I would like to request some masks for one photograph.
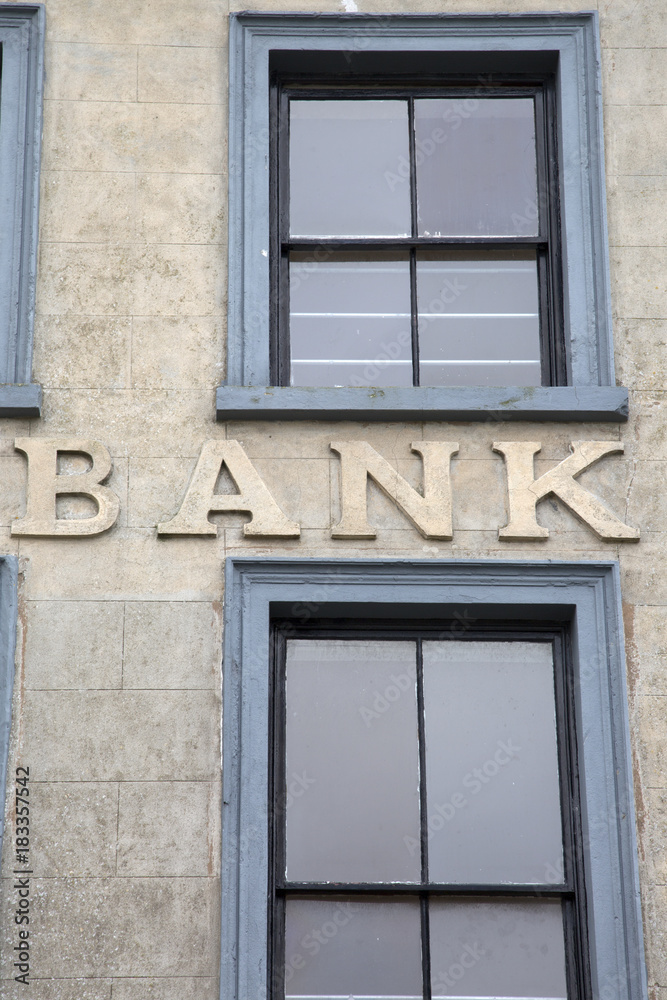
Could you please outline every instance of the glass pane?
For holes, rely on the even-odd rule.
[[[456,99],[423,99],[415,101],[415,119],[419,234],[423,236],[466,236],[537,235],[539,231],[534,106],[533,98],[460,98]]]
[[[433,999],[457,997],[474,997],[478,1000],[498,1000],[502,998],[561,998],[567,997],[562,911],[560,901],[539,901],[513,900],[489,901],[459,899],[431,899],[430,906],[431,971]]]
[[[411,232],[408,129],[407,102],[398,100],[335,100],[303,101],[291,100],[290,105],[290,231],[293,237],[408,236]]]
[[[420,910],[418,900],[369,897],[362,900],[358,897],[352,900],[343,898],[321,899],[288,898],[286,902],[285,959],[284,973],[286,997],[302,1000],[349,1000],[362,997],[366,1000],[383,1000],[389,998],[416,1000],[422,996],[420,925]]]
[[[412,365],[409,264],[407,260],[332,260],[317,262],[295,255],[290,263],[290,340],[292,385],[337,385],[358,386],[413,385]]]
[[[531,642],[425,642],[423,646],[429,872],[431,881],[462,883],[551,883],[562,881],[563,854],[556,735],[553,659],[551,644]]]
[[[480,260],[451,260],[419,259],[417,265],[417,283],[420,371],[420,385],[475,385],[532,386],[541,384],[540,343],[537,266],[536,259],[495,259],[490,256]]]
[[[288,642],[286,683],[287,877],[289,881],[414,881],[420,878],[418,757],[415,650],[414,642],[302,641]]]

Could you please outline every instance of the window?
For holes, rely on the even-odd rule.
[[[0,812],[0,849],[2,848],[5,808],[6,779],[8,758],[8,749],[11,724],[12,697],[14,674],[14,659],[17,616],[17,598],[18,558],[11,556],[0,556],[0,801],[2,805]]]
[[[341,997],[592,997],[603,993],[624,1000],[646,1000],[639,910],[617,565],[608,563],[486,563],[238,559],[227,562],[224,690],[223,827],[223,896],[221,998]]]
[[[417,998],[428,997],[576,997],[585,995],[586,954],[581,952],[581,930],[585,925],[585,893],[580,879],[579,797],[568,731],[575,712],[565,710],[571,690],[564,629],[475,623],[460,640],[457,620],[427,623],[323,623],[298,630],[293,620],[276,625],[274,756],[274,953],[270,976],[275,996],[295,1000],[337,997]]]
[[[42,5],[2,4],[0,8],[0,417],[22,417],[39,416],[41,403],[41,387],[31,382],[31,368],[38,229],[39,161],[41,128],[44,25],[44,9]]]
[[[400,386],[534,386],[564,383],[558,249],[558,216],[555,141],[547,122],[555,119],[551,81],[523,87],[518,79],[489,77],[481,83],[427,86],[416,91],[379,82],[365,90],[283,84],[278,95],[279,129],[287,155],[279,156],[278,264],[279,319],[276,341],[278,356],[273,380],[277,385]]]
[[[230,47],[230,292],[227,382],[217,392],[218,417],[331,417],[391,419],[526,418],[621,420],[627,417],[627,391],[615,386],[609,304],[596,15],[316,15],[233,14]]]

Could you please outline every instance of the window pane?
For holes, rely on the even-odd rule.
[[[411,233],[410,188],[407,172],[409,160],[407,102],[393,100],[303,101],[291,100],[290,105],[290,231],[293,236],[351,237],[362,236],[406,236]]]
[[[420,371],[420,385],[541,385],[537,259],[495,259],[490,256],[483,259],[451,260],[419,259],[417,265],[417,283]]]
[[[303,1000],[343,1000],[358,996],[368,1000],[391,998],[416,1000],[422,996],[420,925],[420,909],[418,900],[370,897],[358,898],[315,899],[289,898],[286,902],[285,959],[284,973],[286,997]]]
[[[423,647],[429,874],[431,881],[465,883],[540,883],[562,881],[562,835],[556,735],[553,659],[551,644],[531,642],[425,642]]]
[[[458,899],[431,899],[430,906],[431,974],[433,999],[457,997],[474,997],[478,1000],[498,1000],[502,998],[563,998],[567,997],[562,912],[560,901],[474,901]]]
[[[290,310],[291,385],[339,385],[356,386],[413,385],[412,366],[409,264],[407,260],[332,260],[317,262],[295,255],[290,263]]]
[[[418,759],[415,644],[408,642],[303,641],[288,642],[286,688],[286,798],[287,878],[291,881],[414,881],[420,878]]]
[[[534,101],[528,98],[459,98],[455,99],[423,99],[415,101],[415,119],[419,234],[423,236],[449,236],[538,235],[538,213]]]

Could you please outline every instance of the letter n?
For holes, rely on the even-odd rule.
[[[283,514],[237,440],[209,440],[204,443],[191,480],[179,511],[171,520],[158,525],[158,535],[217,535],[217,526],[208,520],[209,513],[236,512],[249,512],[252,520],[243,526],[243,536],[264,537],[300,537],[300,527]],[[235,494],[216,494],[215,487],[223,465],[227,468],[239,492]]]
[[[341,521],[330,530],[332,538],[376,538],[376,532],[367,521],[367,481],[371,478],[407,518],[411,521],[424,537],[442,540],[452,540],[452,515],[450,469],[450,458],[458,452],[458,443],[421,441],[411,445],[411,450],[423,457],[423,495],[416,490],[374,449],[365,441],[331,442],[330,447],[341,456]]]

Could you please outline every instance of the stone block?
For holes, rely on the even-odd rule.
[[[32,833],[31,865],[36,877],[51,878],[58,876],[108,876],[116,873],[116,844],[118,809],[118,787],[116,783],[98,782],[50,782],[36,781],[31,783]]]
[[[138,52],[138,100],[142,102],[166,103],[225,104],[226,94],[227,58],[224,49],[176,45],[152,45],[140,46]]]
[[[46,690],[71,689],[120,689],[122,682],[123,629],[123,604],[120,600],[107,602],[46,600],[48,601],[27,601],[25,611],[25,684],[27,689]]]
[[[626,642],[637,672],[639,693],[667,696],[667,607],[644,605],[637,606],[625,605]]]
[[[225,45],[227,4],[222,0],[190,0],[185,9],[182,0],[154,0],[147,6],[127,0],[118,0],[111,6],[107,0],[88,0],[82,10],[80,0],[49,0],[48,9],[50,31],[53,39],[71,42],[87,42],[128,44],[209,46],[213,43]]]
[[[617,175],[629,174],[634,175],[660,175],[665,173],[664,150],[664,142],[667,131],[667,107],[650,105],[642,106],[623,106],[613,105],[607,108],[605,116],[605,131],[607,166],[610,181]]]
[[[187,317],[168,317],[134,316],[132,323],[133,330],[132,349],[132,387],[136,389],[198,389],[213,394],[213,387],[220,383],[224,375],[224,351],[223,320],[219,318],[197,316]]]
[[[90,44],[85,42],[47,41],[45,57],[46,70],[45,95],[46,100],[93,101],[123,101],[132,102],[137,100],[137,48],[130,45],[104,44]],[[49,3],[49,20],[51,15],[51,3]]]
[[[614,48],[625,47],[637,49],[648,46],[667,47],[667,12],[662,0],[642,0],[641,17],[637,17],[637,7],[633,0],[599,0],[597,6],[599,10],[602,45]]]
[[[140,776],[144,780],[211,780],[219,776],[220,699],[214,693],[205,691],[61,692],[26,692],[24,706],[24,755],[41,779],[47,781],[130,781]]]
[[[191,390],[67,390],[53,389],[46,396],[38,432],[50,437],[71,436],[72,427],[76,426],[79,434],[103,442],[115,459],[132,456],[133,463],[146,457],[159,457],[173,455],[198,456],[204,439],[225,437],[225,428],[214,421],[214,394]]]
[[[257,458],[252,460],[255,468],[280,508],[289,519],[294,519],[304,528],[328,528],[331,523],[331,462],[327,460],[314,460]],[[227,514],[224,520],[219,523],[227,523]]]
[[[667,315],[667,284],[664,277],[667,270],[667,248],[639,247],[612,248],[610,252],[612,299],[615,313],[620,317],[628,319],[649,318],[664,319]]]
[[[664,571],[665,549],[667,542],[667,533],[644,531],[639,544],[620,547],[621,586],[624,600],[635,605],[647,605],[651,606],[667,604],[667,582]]]
[[[647,874],[651,882],[667,884],[667,859],[664,848],[667,841],[667,789],[647,788],[644,794],[644,803],[646,812],[647,849],[646,854]]]
[[[502,469],[503,458],[492,451],[493,441],[538,441],[543,446],[536,457],[538,461],[560,462],[570,454],[570,443],[575,440],[591,440],[602,441],[623,439],[626,427],[605,423],[555,423],[490,420],[462,423],[428,422],[423,425],[424,440],[453,440],[459,443],[458,461],[462,462],[467,460],[496,461]]]
[[[4,527],[10,527],[13,521],[25,508],[26,463],[15,451],[13,457],[0,454],[0,481],[2,485],[0,492],[0,525]]]
[[[138,264],[139,250],[133,246],[82,245],[75,243],[42,244],[37,299],[40,313],[45,315],[74,314],[80,316],[129,316],[133,309],[133,278]]]
[[[41,239],[46,242],[85,243],[114,243],[133,242],[135,229],[135,178],[132,172],[78,170],[73,173],[60,169],[41,172],[40,225]]]
[[[23,984],[16,982],[12,979],[0,980],[0,993],[5,1000],[24,1000],[27,991],[29,991],[31,1000],[111,1000],[112,979],[108,978],[90,978],[36,979],[31,976],[28,988]]]
[[[40,954],[34,965],[34,975],[41,977],[109,977],[214,976],[217,972],[219,949],[219,882],[212,878],[115,878],[33,879],[33,908],[35,924],[39,928]],[[2,975],[8,975],[11,950],[6,943],[2,953]]]
[[[639,699],[636,706],[637,710],[638,740],[640,755],[640,765],[642,772],[642,782],[644,787],[665,788],[665,775],[667,771],[667,696],[644,695]]]
[[[127,602],[125,617],[123,685],[126,689],[219,689],[222,657],[221,640],[222,633],[221,604],[189,602],[149,602]]]
[[[220,821],[221,807],[219,782],[142,782],[121,783],[118,819],[118,874],[125,876],[202,876],[219,874],[220,844]]]
[[[660,532],[667,522],[667,491],[664,487],[667,483],[667,462],[638,461],[634,463],[633,474],[628,484],[628,495],[627,510],[628,518],[634,523],[647,530]]]
[[[648,36],[645,41],[645,48],[604,48],[602,55],[603,79],[603,94],[606,105],[667,105],[667,82],[664,71],[664,49],[649,47],[652,41]]]
[[[633,419],[622,436],[626,445],[626,457],[636,461],[661,462],[667,460],[667,396],[664,391],[635,391],[633,395]]]
[[[230,421],[226,423],[228,439],[238,439],[251,460],[262,458],[282,458],[295,459],[318,458],[335,458],[329,447],[331,440],[366,440],[389,461],[410,457],[410,442],[422,439],[422,424],[418,422],[400,422],[384,424],[380,422],[332,422],[308,420],[277,423],[273,421]]]
[[[662,211],[667,195],[667,177],[620,175],[608,193],[609,225],[609,234],[610,244],[617,247],[628,246],[646,247],[653,246],[664,246],[667,242],[667,224]]]
[[[146,316],[222,316],[226,277],[219,250],[216,246],[200,245],[150,245],[140,250],[136,260],[136,269],[132,278],[132,300],[134,313]]]
[[[173,172],[215,174],[221,172],[226,160],[225,153],[224,117],[218,106],[201,104],[125,103],[114,101],[49,101],[45,107],[45,131],[51,138],[44,157],[44,167],[59,170]]]
[[[138,238],[151,243],[226,245],[226,212],[227,182],[224,175],[195,173],[140,173],[136,179],[136,225]],[[221,246],[220,256],[223,261],[226,246]]]
[[[667,980],[667,888],[664,884],[645,887],[644,897],[646,901],[644,907],[645,916],[644,927],[646,947],[648,982],[650,986],[664,984]]]
[[[615,324],[615,353],[617,380],[631,389],[655,391],[664,389],[665,377],[664,352],[667,347],[667,320],[630,320],[619,319]],[[631,399],[631,413],[634,413],[634,399]]]
[[[159,978],[125,978],[121,980],[114,981],[114,1000],[219,1000],[218,978],[194,977],[180,977],[175,979]]]
[[[180,456],[166,456],[158,458],[150,458],[132,459],[130,465],[129,504],[129,522],[134,527],[147,527],[154,528],[158,524],[169,520],[175,515],[182,503],[197,460]]]
[[[132,336],[132,320],[128,317],[98,316],[38,315],[35,325],[35,349],[33,365],[33,377],[47,388],[128,388],[130,381],[130,360]]]

